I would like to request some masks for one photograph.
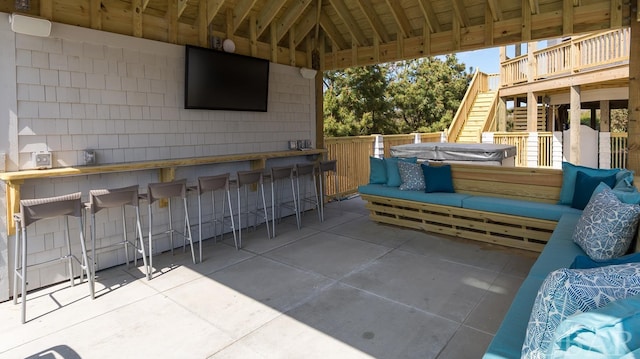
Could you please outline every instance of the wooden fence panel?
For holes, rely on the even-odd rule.
[[[325,191],[325,195],[332,197],[338,195],[339,198],[356,192],[359,185],[367,184],[369,180],[369,157],[373,155],[375,136],[358,136],[356,137],[331,137],[325,138],[325,146],[327,150],[327,158],[330,160],[337,160],[338,189],[335,188],[332,178],[325,178],[326,187]]]
[[[390,150],[392,146],[407,144],[413,144],[415,141],[415,134],[401,134],[399,135],[383,135],[384,157],[391,157]]]

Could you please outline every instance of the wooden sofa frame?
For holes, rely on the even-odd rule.
[[[556,227],[557,221],[548,220],[447,206],[380,196],[361,194],[362,198],[368,202],[366,206],[370,211],[370,216],[374,221],[485,242],[540,252]],[[451,163],[454,189],[457,193],[514,199],[555,204],[559,201],[559,196],[562,184],[562,171],[557,169],[510,167]]]

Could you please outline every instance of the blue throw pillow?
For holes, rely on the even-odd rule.
[[[587,256],[580,255],[576,256],[573,262],[569,268],[572,269],[586,269],[597,268],[612,265],[624,264],[629,263],[640,263],[640,253],[632,253],[624,256],[603,261],[595,261]]]
[[[417,163],[417,157],[403,158],[389,157],[391,158],[385,158],[385,164],[386,168],[387,180],[386,185],[393,187],[399,187],[402,183],[401,177],[399,171],[397,163],[398,161],[402,161],[410,163]]]
[[[369,184],[387,184],[387,176],[385,163],[384,159],[374,157],[370,157],[370,173]]]
[[[620,169],[600,169],[581,166],[574,165],[568,162],[562,162],[563,180],[560,195],[559,204],[568,205],[572,204],[577,173],[577,171],[581,171],[590,176],[606,176],[619,173]]]
[[[436,192],[455,193],[452,181],[451,166],[447,164],[439,166],[430,166],[423,164],[421,165],[424,176],[425,184],[425,193],[431,193]]]
[[[640,204],[640,192],[634,186],[632,190],[621,190],[613,189],[611,190],[621,202],[629,204]],[[601,192],[605,189],[611,189],[611,188],[604,183],[600,183],[593,192],[592,197]]]
[[[625,169],[621,169],[616,175],[616,185],[612,188],[619,191],[632,192],[638,191],[633,182],[634,178],[634,172],[630,170]]]
[[[627,264],[582,270],[562,268],[552,272],[546,277],[537,294],[531,313],[522,350],[522,358],[546,358],[546,354],[551,346],[556,329],[560,323],[570,316],[581,312],[585,312],[603,307],[613,301],[640,294],[640,264],[635,262]]]
[[[397,163],[400,174],[401,175],[402,183],[399,187],[400,190],[425,191],[425,186],[424,177],[420,166],[422,165],[415,163],[410,163],[402,161],[398,161]]]
[[[595,189],[600,183],[604,183],[610,187],[615,186],[616,180],[616,175],[602,176],[590,176],[581,171],[577,171],[574,193],[571,207],[582,210],[584,209],[591,198]]]
[[[610,189],[605,189],[594,197],[587,205],[577,223],[572,239],[575,243],[579,245],[590,258],[599,261],[620,257],[626,253],[634,237],[640,216],[640,206],[620,202]]]
[[[640,337],[637,330],[640,326],[640,295],[633,296],[613,301],[603,307],[569,317],[560,323],[556,329],[546,358],[578,358],[582,359],[603,358],[640,358]]]

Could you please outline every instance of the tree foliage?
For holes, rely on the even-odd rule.
[[[326,136],[368,135],[374,133],[385,134],[440,131],[448,127],[452,120],[469,83],[471,76],[465,72],[465,64],[459,63],[455,55],[450,55],[442,59],[432,57],[408,61],[353,68],[337,71],[329,71],[324,74],[324,128]]]

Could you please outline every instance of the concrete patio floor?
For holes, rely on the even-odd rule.
[[[243,234],[244,249],[236,251],[229,233],[222,242],[205,241],[203,248],[204,262],[193,265],[190,256],[180,251],[154,256],[157,273],[151,281],[145,280],[140,268],[120,266],[98,272],[97,299],[90,300],[86,283],[70,287],[67,282],[28,294],[27,324],[20,324],[20,306],[9,301],[0,304],[0,358],[299,358],[480,358],[498,327],[516,292],[537,256],[532,253],[378,224],[370,221],[362,200],[357,197],[327,205],[324,222],[320,223],[314,211],[304,214],[302,230],[297,230],[291,217],[277,225],[278,237],[268,240],[264,226]]]

